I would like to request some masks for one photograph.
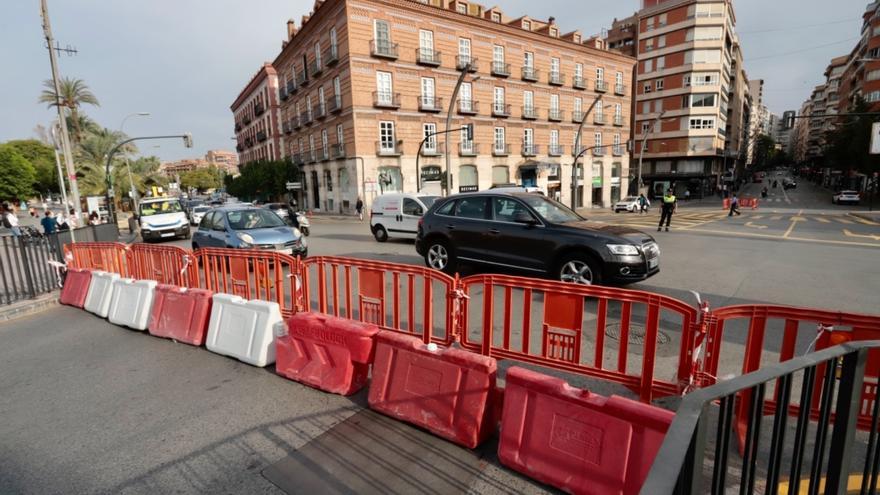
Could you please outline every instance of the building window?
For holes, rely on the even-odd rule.
[[[419,30],[419,59],[423,61],[434,61],[434,45],[433,32],[428,30]]]
[[[658,22],[658,27],[662,27],[666,26],[667,22],[667,15],[668,14],[664,13],[659,15]]]
[[[721,59],[721,50],[690,50],[685,52],[684,63],[687,64],[720,63]]]
[[[456,9],[458,13],[462,14],[466,14],[467,12],[467,7],[465,3],[459,2],[458,2],[456,6]]]
[[[379,131],[380,151],[385,152],[394,152],[396,148],[394,122],[392,121],[381,121],[379,124]]]
[[[472,86],[469,82],[467,83],[462,83],[460,87],[459,105],[461,111],[469,112],[473,111],[474,107],[474,102],[472,98]]]
[[[321,132],[322,148],[322,153],[324,158],[329,158],[329,142],[327,130],[323,129]]]
[[[332,50],[335,51],[337,47],[337,33],[335,27],[332,27],[330,31],[330,45]]]
[[[314,161],[316,157],[315,141],[314,136],[312,133],[310,136],[309,134],[309,149],[311,160]]]
[[[551,113],[558,112],[559,108],[559,95],[553,93],[550,97],[550,111]]]
[[[333,82],[334,96],[338,99],[341,95],[341,89],[340,80],[338,76],[333,78]]]
[[[658,91],[662,91],[664,88],[664,80],[662,79],[657,79],[655,82],[655,90]]]
[[[523,139],[523,146],[529,149],[531,149],[533,145],[534,132],[532,128],[524,128]]]
[[[645,41],[645,52],[648,52],[653,51],[654,47],[654,38],[650,38],[646,40]]]
[[[656,70],[661,70],[665,68],[665,56],[661,56],[656,58],[656,60],[655,64]]]
[[[695,72],[684,76],[683,83],[684,87],[693,86],[718,85],[719,81],[719,73],[715,72]]]
[[[502,153],[506,151],[505,128],[503,127],[494,127],[494,151]]]
[[[338,124],[336,127],[336,135],[337,144],[341,145],[344,144],[344,129],[342,124]]]
[[[322,110],[322,114],[326,113],[325,106],[325,95],[324,88],[325,87],[321,86],[318,91],[318,105]]]
[[[324,181],[326,189],[329,192],[333,191],[332,178],[332,174],[330,170],[325,170],[324,173]]]
[[[648,133],[651,125],[650,122],[642,122],[641,125],[641,134],[643,135]]]
[[[574,77],[579,80],[581,80],[583,76],[583,64],[581,63],[576,63],[575,66],[574,73]]]
[[[864,98],[866,102],[871,103],[878,101],[880,101],[880,91],[875,90],[868,93],[864,95]]]
[[[458,45],[458,54],[460,58],[459,61],[462,64],[467,64],[471,62],[471,40],[466,38],[459,38]]]
[[[377,103],[385,105],[389,105],[393,102],[393,97],[392,74],[387,72],[376,71],[377,91]]]
[[[663,48],[666,46],[666,39],[665,35],[660,35],[662,36],[657,37],[657,47],[658,49]]]
[[[499,23],[502,21],[501,16],[499,13],[494,12],[491,14],[491,18],[493,22]]]
[[[594,135],[594,143],[595,149],[600,150],[601,150],[602,146],[602,133],[597,131]]]
[[[494,111],[499,113],[503,113],[505,109],[505,93],[503,87],[494,87],[494,96],[493,100],[494,106]]]
[[[392,53],[390,30],[389,24],[383,20],[374,20],[374,35],[376,47],[376,51],[383,54]]]
[[[523,66],[526,68],[533,68],[534,66],[534,54],[531,52],[524,52],[524,57]]]
[[[557,148],[559,144],[559,131],[556,129],[552,129],[551,131],[550,129],[549,141],[549,145],[551,149],[551,150]]]
[[[315,62],[317,68],[320,68],[322,64],[321,61],[321,51],[320,42],[318,42],[314,44]]]
[[[421,101],[423,106],[427,108],[435,108],[436,104],[435,97],[435,79],[423,77],[421,80]]]
[[[558,30],[555,28],[550,28],[549,32],[551,37],[556,37],[558,34]]]
[[[531,30],[531,22],[527,20],[523,20],[522,23],[522,28],[525,30]]]
[[[620,103],[616,103],[614,112],[615,120],[619,120],[622,119],[622,106]]]
[[[704,94],[697,94],[683,95],[682,103],[682,107],[686,108],[689,107],[716,107],[716,94],[712,93],[706,93]]]
[[[468,129],[463,127],[460,131],[460,141],[461,151],[471,153],[474,151],[474,143],[473,139],[468,139]]]
[[[604,68],[600,67],[596,67],[596,82],[597,84],[603,82],[604,82]]]
[[[573,38],[575,43],[580,43],[581,41],[581,36],[576,34]]]
[[[312,119],[312,100],[311,95],[307,95],[306,100],[306,104],[307,120],[311,121]]]
[[[715,129],[715,117],[694,117],[689,119],[688,128],[691,129]]]
[[[651,93],[652,91],[652,85],[650,81],[646,82],[645,82],[643,86],[643,93]]]
[[[534,111],[534,97],[532,91],[523,91],[523,103],[524,109],[527,109],[529,111]]]
[[[646,22],[646,31],[650,31],[654,29],[655,19],[656,21],[655,17],[649,17]]]
[[[574,98],[573,107],[573,111],[576,116],[580,116],[582,109],[582,98],[580,97],[576,97]]]
[[[699,17],[723,17],[725,5],[722,3],[701,3],[699,4],[693,4],[688,7],[688,18]]]
[[[423,123],[423,136],[424,142],[423,149],[428,152],[437,152],[436,123]]]
[[[505,58],[505,54],[504,47],[500,45],[493,45],[493,61],[500,69],[502,65],[503,66]]]
[[[686,34],[686,41],[695,41],[718,40],[722,39],[723,33],[723,28],[719,26],[715,27],[697,27],[689,29]]]
[[[870,70],[866,75],[866,80],[871,81],[877,80],[880,79],[880,70]]]

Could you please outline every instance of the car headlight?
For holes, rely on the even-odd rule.
[[[627,244],[622,245],[618,244],[608,244],[606,246],[612,254],[617,255],[639,255],[639,251],[635,246]]]
[[[239,233],[241,232],[237,233],[236,234],[236,235],[244,244],[249,245],[253,245],[255,242],[253,237],[249,234],[245,233]]]

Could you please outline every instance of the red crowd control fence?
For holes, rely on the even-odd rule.
[[[703,387],[714,384],[722,375],[745,374],[755,371],[773,361],[783,362],[802,355],[849,341],[880,340],[880,316],[874,316],[796,307],[769,305],[736,305],[712,310],[707,321],[706,345],[704,355],[697,356],[698,363],[694,375],[697,386]],[[880,350],[871,350],[869,357],[859,403],[858,425],[859,429],[870,429],[872,407],[877,398],[880,371]],[[741,449],[745,441],[749,392],[740,392],[744,395],[737,405],[735,426]],[[809,407],[812,418],[818,418],[820,411],[820,380],[815,380],[811,404],[793,403],[789,405],[789,414],[796,415],[802,406]],[[774,413],[779,390],[778,383],[772,399],[765,401],[764,414]],[[741,363],[741,369],[724,369],[722,358],[727,363]],[[819,377],[825,372],[822,364],[816,371]]]
[[[257,299],[279,303],[283,316],[288,317],[296,312],[299,291],[297,282],[298,260],[292,256],[272,251],[217,248],[202,248],[193,252],[195,267],[189,270],[190,275],[189,286],[202,288],[215,292],[236,295],[245,299]]]
[[[676,299],[641,291],[595,286],[585,286],[519,277],[495,275],[480,275],[461,279],[461,286],[465,297],[460,345],[473,351],[497,358],[507,358],[591,376],[622,384],[637,393],[647,403],[657,397],[679,393],[691,382],[693,349],[701,330],[698,310]],[[669,349],[676,340],[679,346],[665,357],[675,372],[664,378],[657,378],[658,341]]]
[[[302,280],[304,292],[304,310],[325,313],[374,324],[381,329],[395,331],[419,337],[426,343],[433,342],[441,344],[451,343],[454,332],[456,309],[456,279],[438,271],[417,266],[338,257],[311,257],[302,262]]]
[[[194,276],[190,271],[191,266],[196,272],[198,268],[193,265],[194,259],[191,251],[175,246],[163,246],[140,243],[132,244],[128,254],[128,263],[131,273],[134,278],[155,280],[161,284],[188,287]]]
[[[757,209],[759,204],[758,198],[745,197],[743,198],[738,198],[739,208],[746,208]],[[728,210],[730,207],[731,199],[726,197],[723,201],[723,209]]]
[[[123,277],[130,277],[127,253],[128,246],[118,242],[84,242],[64,245],[65,257],[70,268],[82,268],[116,273]]]

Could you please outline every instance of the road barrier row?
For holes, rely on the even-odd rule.
[[[742,198],[738,198],[738,206],[741,208],[745,208],[758,209],[759,203],[759,198],[744,197]],[[723,199],[722,208],[729,211],[732,199],[728,198]]]

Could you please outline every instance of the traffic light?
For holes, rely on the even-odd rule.
[[[193,144],[192,137],[190,133],[185,133],[183,136],[184,143],[186,148],[192,148]]]
[[[468,141],[472,141],[473,139],[473,133],[474,125],[472,124],[467,124],[464,126],[466,130],[466,136]]]

